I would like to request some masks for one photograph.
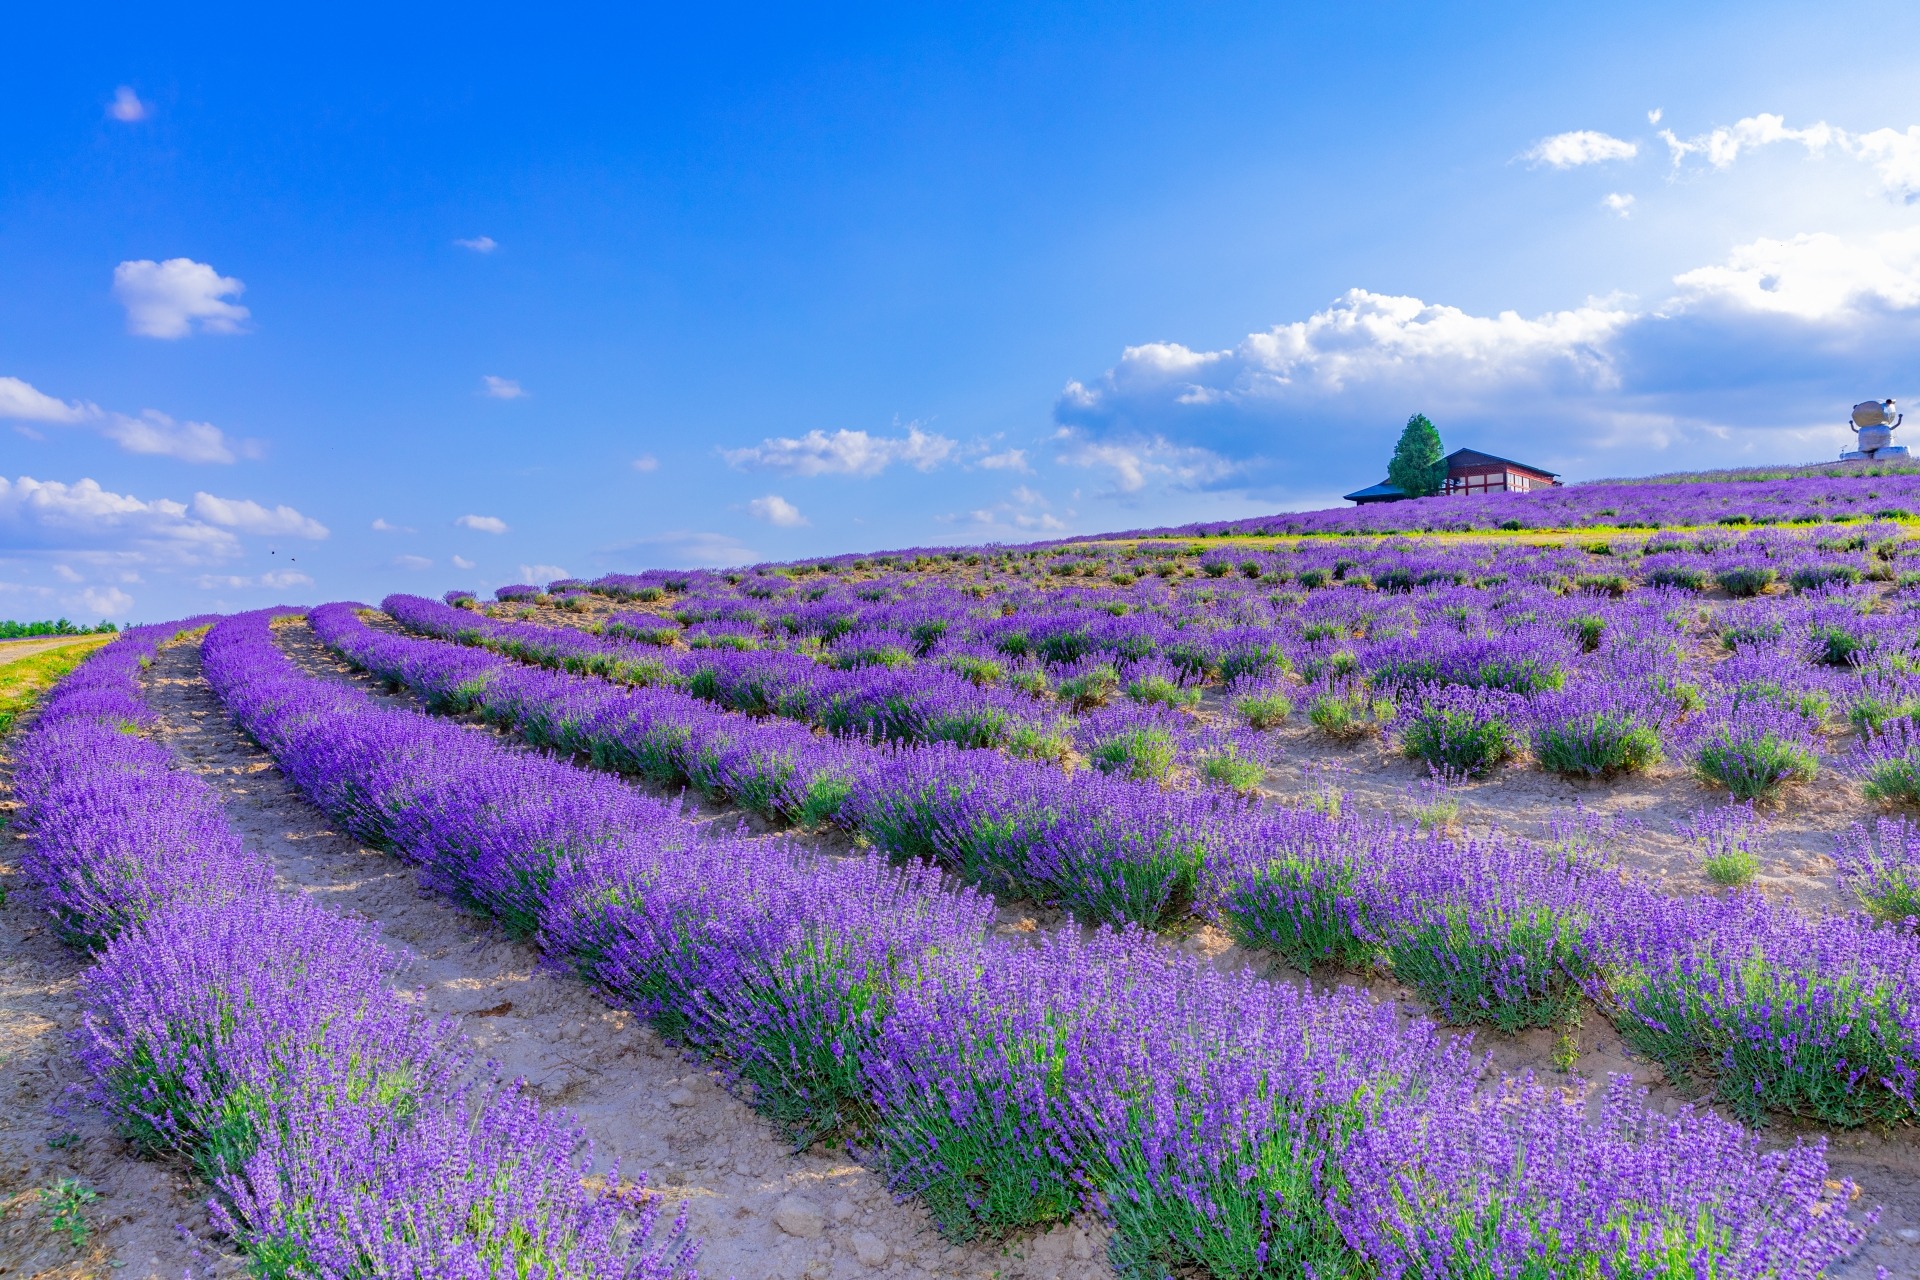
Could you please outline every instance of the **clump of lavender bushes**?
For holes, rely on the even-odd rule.
[[[1529,718],[1532,752],[1540,767],[1551,772],[1597,778],[1643,771],[1659,761],[1662,751],[1660,727],[1665,717],[1654,699],[1629,689],[1590,683],[1572,689],[1541,695],[1532,701]]]
[[[1463,776],[1484,773],[1514,756],[1522,743],[1526,699],[1501,689],[1450,685],[1427,685],[1402,694],[1395,726],[1405,755],[1426,762],[1432,768]]]

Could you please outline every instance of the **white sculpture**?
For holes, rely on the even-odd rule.
[[[1855,405],[1851,412],[1850,426],[1856,435],[1855,448],[1842,452],[1842,461],[1880,460],[1909,456],[1906,447],[1892,445],[1892,432],[1903,420],[1903,415],[1896,413],[1896,402],[1890,398],[1883,401],[1865,401]]]

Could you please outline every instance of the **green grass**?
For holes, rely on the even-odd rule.
[[[113,637],[109,633],[76,638],[70,642],[52,647],[21,646],[32,650],[22,656],[9,658],[5,648],[0,648],[0,735],[6,734],[37,702],[44,693],[94,651]]]

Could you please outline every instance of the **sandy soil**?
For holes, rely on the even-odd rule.
[[[232,1250],[216,1242],[206,1214],[204,1187],[173,1164],[145,1158],[115,1134],[84,1096],[86,1081],[72,1053],[71,1036],[79,1029],[78,980],[86,961],[56,940],[37,891],[28,886],[15,865],[21,836],[9,831],[0,836],[0,887],[6,891],[0,910],[0,1276],[177,1280],[189,1272],[202,1278],[241,1274]],[[70,1177],[99,1195],[81,1210],[89,1229],[83,1246],[51,1228],[52,1210],[39,1193]]]
[[[482,1054],[531,1084],[545,1101],[576,1112],[590,1134],[600,1163],[619,1156],[626,1171],[649,1169],[653,1186],[690,1203],[693,1232],[707,1241],[699,1266],[704,1275],[742,1280],[875,1276],[1089,1278],[1107,1274],[1098,1227],[1066,1226],[1040,1238],[953,1248],[938,1237],[916,1205],[894,1203],[876,1173],[835,1152],[791,1153],[749,1109],[630,1016],[599,1001],[582,983],[543,964],[533,948],[509,940],[489,923],[421,890],[405,865],[336,833],[232,724],[199,676],[197,645],[167,648],[149,674],[147,694],[161,717],[160,735],[222,794],[235,830],[274,859],[286,889],[320,895],[337,909],[376,921],[407,962],[401,981],[420,990],[434,1012],[457,1017]],[[310,669],[350,679],[301,625],[283,630],[289,647]]]

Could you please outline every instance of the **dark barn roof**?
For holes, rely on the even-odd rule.
[[[1468,448],[1461,448],[1446,456],[1443,460],[1451,473],[1455,468],[1499,465],[1511,467],[1531,474],[1549,478],[1557,478],[1558,474],[1527,464]]]
[[[1408,496],[1399,487],[1384,481],[1375,485],[1344,495],[1344,499],[1360,504],[1402,500]]]

